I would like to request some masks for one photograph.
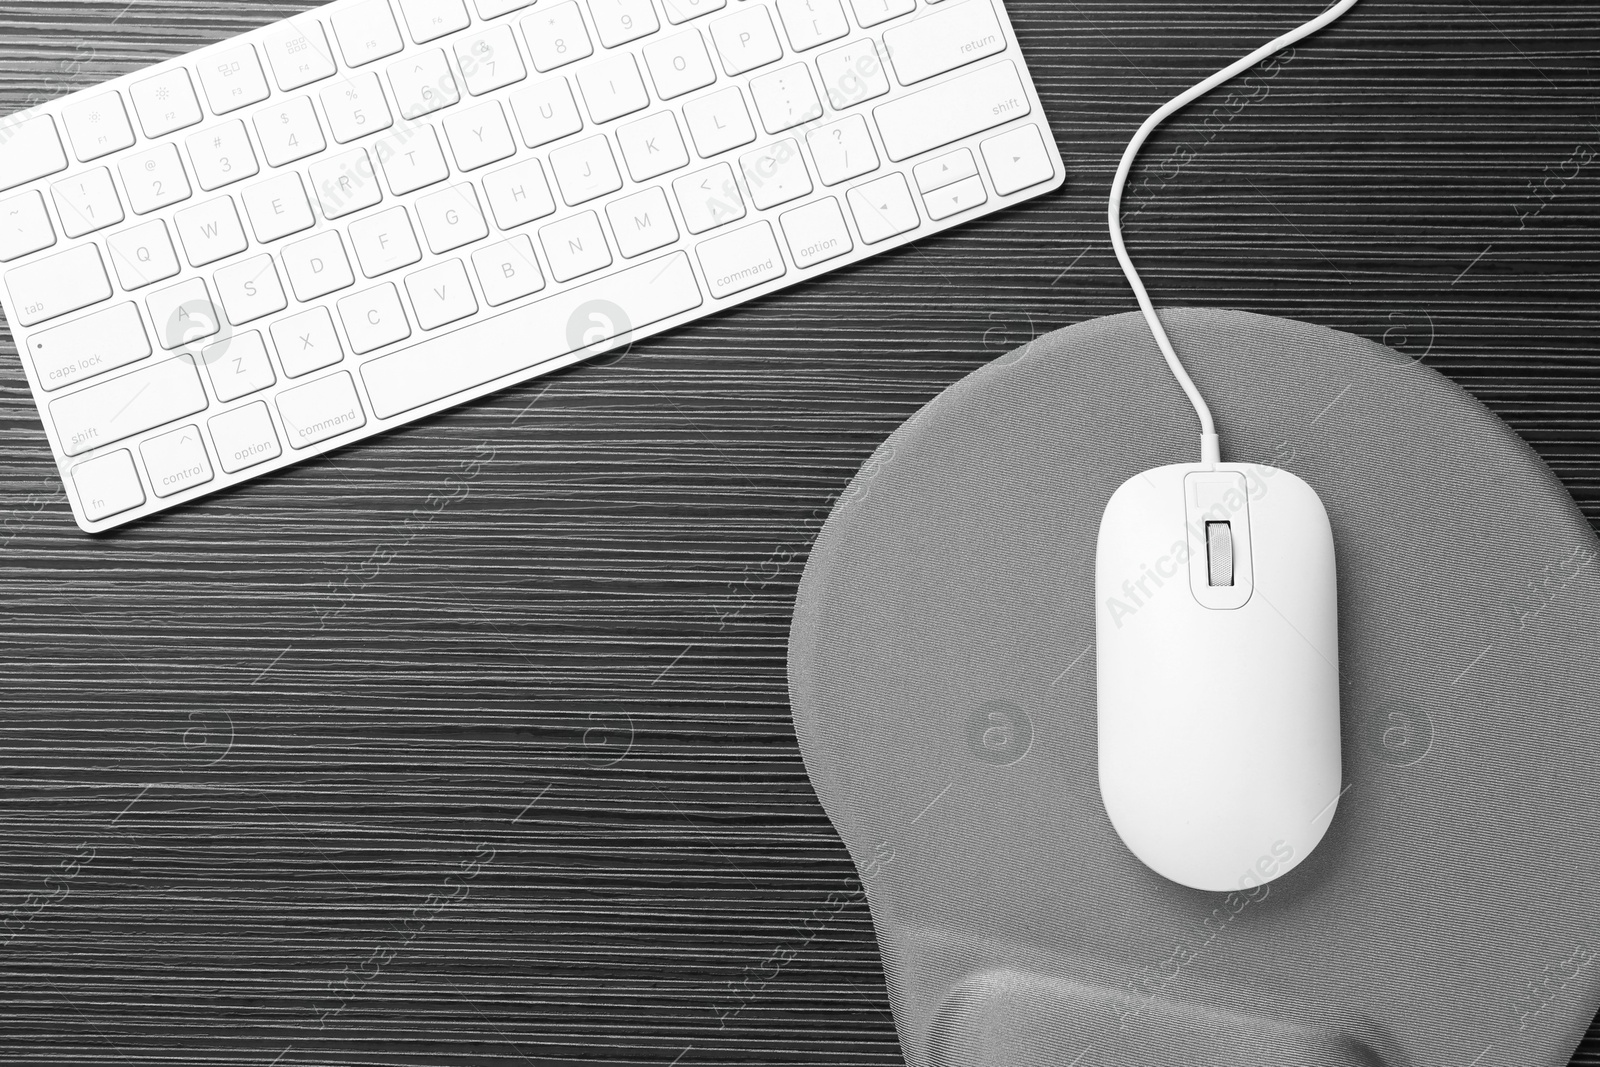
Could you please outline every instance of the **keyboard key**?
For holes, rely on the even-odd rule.
[[[672,111],[663,111],[637,121],[620,126],[617,131],[617,139],[630,175],[638,183],[683,167],[689,163],[689,156]]]
[[[135,136],[120,95],[114,91],[89,98],[66,108],[62,116],[75,153],[80,162],[88,162],[113,152],[131,147],[135,142]]]
[[[459,259],[451,259],[407,276],[406,285],[419,326],[422,330],[432,330],[474,314],[479,310],[464,266]]]
[[[397,291],[391,282],[341,299],[337,306],[353,351],[357,355],[362,355],[410,336],[411,332]]]
[[[447,60],[442,50],[433,49],[410,56],[389,66],[388,75],[402,118],[415,119],[459,102],[460,94]]]
[[[998,196],[1008,196],[1025,188],[1051,180],[1055,175],[1054,165],[1037,125],[1027,124],[983,141],[980,147]]]
[[[589,0],[590,10],[602,45],[607,48],[613,48],[656,32],[661,28],[650,0]]]
[[[8,262],[54,245],[56,239],[42,195],[37,191],[31,190],[0,201],[0,262]]]
[[[370,279],[417,262],[421,259],[422,254],[405,208],[398,206],[353,222],[349,228],[351,242],[364,275]]]
[[[687,103],[682,110],[698,154],[703,158],[712,157],[755,140],[755,131],[738,86],[730,86]]]
[[[331,17],[331,26],[346,65],[350,67],[359,67],[402,51],[404,43],[386,0],[361,0],[337,10]]]
[[[865,118],[859,114],[853,114],[840,121],[807,132],[807,142],[821,182],[826,186],[835,185],[878,169],[880,163]]]
[[[721,163],[675,180],[672,184],[686,226],[691,234],[698,234],[743,218],[746,210],[732,171],[728,164]]]
[[[418,44],[423,44],[467,27],[471,21],[462,0],[399,0],[400,8],[413,41]]]
[[[165,289],[154,291],[145,298],[158,343],[163,349],[172,350],[217,334],[220,328],[220,320],[212,303],[206,283],[200,278],[192,278]]]
[[[301,313],[279,320],[272,325],[271,332],[285,374],[292,379],[341,362],[344,356],[328,309],[321,307],[315,307]]]
[[[63,231],[68,238],[76,238],[123,221],[125,216],[108,169],[102,167],[84,172],[66,180],[54,183],[51,188]]]
[[[620,254],[625,258],[633,258],[675,242],[680,238],[663,188],[656,186],[612,202],[606,208]]]
[[[606,137],[600,134],[552,151],[549,156],[550,165],[563,198],[568,206],[576,206],[621,188],[622,180]]]
[[[864,29],[911,12],[915,9],[915,0],[850,0],[858,23]]]
[[[783,257],[768,222],[760,221],[703,242],[697,247],[697,254],[712,295],[718,298],[729,296],[782,276],[786,273]]]
[[[281,447],[270,415],[264,402],[258,401],[249,405],[211,418],[207,424],[223,471],[231,474],[269,461],[281,455]]]
[[[430,251],[437,255],[459,248],[488,236],[489,230],[481,212],[474,187],[469,183],[463,183],[420,198],[414,206]]]
[[[581,130],[583,124],[569,86],[564,77],[556,77],[533,85],[514,94],[511,101],[525,145],[534,148]]]
[[[247,44],[230,49],[201,61],[198,68],[201,81],[213,114],[223,115],[267,98],[271,94],[254,47]]]
[[[283,310],[287,307],[287,299],[271,255],[264,254],[228,266],[217,271],[214,276],[217,293],[231,324],[238,326]]]
[[[827,197],[780,215],[779,221],[796,266],[802,269],[845,255],[853,250],[853,244],[838,201],[832,197]]]
[[[354,284],[354,276],[339,233],[331,228],[305,240],[285,246],[281,252],[281,258],[297,300],[306,303]]]
[[[337,67],[320,22],[309,18],[300,22],[292,23],[268,36],[263,44],[278,87],[286,93],[336,74]]]
[[[260,170],[242,121],[235,120],[189,136],[185,141],[197,180],[204,191],[211,191],[240,180],[255,176]]]
[[[725,8],[728,0],[662,0],[664,10],[670,23],[676,25],[687,21]]]
[[[587,65],[576,73],[576,79],[592,122],[599,124],[642,110],[649,105],[649,98],[634,58],[630,53],[621,53]]]
[[[924,195],[924,201],[930,220],[937,221],[973,209],[987,202],[988,197],[981,178],[972,176]]]
[[[133,303],[124,303],[31,335],[26,340],[26,348],[44,392],[52,391],[149,357],[152,350],[137,308]]]
[[[319,92],[334,140],[342,144],[363,136],[390,128],[393,124],[393,118],[376,74],[368,72],[323,87]]]
[[[84,515],[89,522],[97,522],[140,506],[145,502],[146,497],[130,452],[124,449],[85,462],[73,468],[72,477]]]
[[[483,186],[497,225],[502,229],[508,230],[553,213],[556,208],[539,160],[530,158],[514,165],[483,177]]]
[[[565,282],[608,266],[613,261],[598,218],[594,211],[586,211],[541,228],[539,235],[553,276],[557,282]]]
[[[721,59],[724,70],[729,76],[738,75],[776,61],[782,57],[782,48],[765,5],[753,5],[745,7],[734,14],[712,21],[709,26],[712,39]]]
[[[765,210],[809,194],[813,187],[797,142],[793,139],[787,139],[740,157],[740,162],[752,200],[758,209]]]
[[[477,96],[526,79],[526,69],[509,26],[499,25],[478,34],[456,40],[453,47],[469,94]]]
[[[1000,61],[875,107],[874,114],[886,152],[891,161],[903,160],[1028,114],[1031,106],[1013,62]]]
[[[263,152],[269,165],[279,167],[324,151],[326,143],[310,98],[306,96],[298,96],[257,112],[254,121]]]
[[[486,301],[492,306],[499,306],[541,290],[546,286],[538,265],[531,239],[526,234],[519,234],[509,240],[488,246],[473,253],[472,262]]]
[[[187,199],[191,196],[191,189],[176,146],[165,142],[145,152],[123,158],[118,164],[131,207],[135,214],[145,214]]]
[[[900,85],[908,86],[1006,50],[1006,38],[989,0],[962,0],[939,7],[921,17],[885,31],[882,38]]]
[[[203,349],[201,359],[219,401],[226,403],[265,389],[277,382],[261,335],[255,331],[248,331]]]
[[[12,115],[0,120],[0,192],[65,169],[68,162],[53,120],[49,115],[26,116]]]
[[[97,247],[91,242],[12,269],[5,274],[5,282],[22,326],[30,326],[88,306],[110,297],[112,290]]]
[[[770,134],[775,134],[822,117],[823,111],[807,66],[803,64],[796,64],[755,78],[750,83],[750,90],[764,129]]]
[[[425,124],[402,130],[378,143],[376,150],[392,193],[398,196],[407,194],[445,180],[450,173],[433,126]]]
[[[777,8],[792,49],[797,53],[843,37],[849,33],[850,27],[839,0],[778,0]]]
[[[521,24],[531,59],[536,70],[547,72],[587,57],[593,53],[593,48],[576,4],[570,1],[542,9],[539,13],[523,19]]]
[[[178,212],[173,220],[187,259],[192,267],[201,267],[244,251],[249,245],[231,197],[224,196]]]
[[[256,242],[265,244],[314,227],[316,219],[305,193],[301,179],[297,173],[291,171],[244,189],[241,196]]]
[[[86,388],[50,402],[49,409],[64,455],[73,456],[205,410],[209,403],[191,356],[183,355]]]
[[[141,443],[140,450],[151,485],[157,497],[165,498],[213,480],[214,474],[197,425],[190,425]]]
[[[133,85],[130,90],[130,95],[142,129],[147,138],[157,138],[203,121],[203,113],[186,69],[177,66]]]
[[[847,193],[847,201],[864,244],[874,244],[917,228],[920,224],[920,218],[903,175],[893,173],[852,189]]]
[[[458,170],[468,172],[510,157],[516,153],[516,145],[500,103],[496,100],[490,100],[451,115],[444,122],[445,133]]]
[[[662,259],[647,262],[566,290],[365,364],[361,371],[375,415],[389,418],[617,336],[625,336],[652,324],[700,307],[702,298],[686,255],[678,251]],[[602,328],[588,313],[597,307],[609,309]],[[587,330],[574,330],[574,323],[583,323]]]
[[[357,149],[327,157],[311,165],[309,172],[312,187],[316,192],[324,217],[333,220],[381,202],[382,196],[370,159],[365,149]]]
[[[913,168],[914,181],[920,193],[925,194],[978,174],[977,166],[970,150],[962,148],[920,163]]]
[[[658,98],[665,101],[714,83],[716,76],[700,32],[694,28],[651,43],[642,49],[646,64]]]
[[[131,291],[177,275],[181,268],[166,225],[161,219],[155,219],[108,236],[106,240],[109,257],[123,289]]]
[[[276,396],[276,403],[291,448],[302,449],[360,428],[366,424],[366,418],[349,372],[338,372],[325,378],[281,392]]]
[[[531,6],[536,0],[473,0],[480,18],[487,20],[510,12]]]
[[[855,104],[887,94],[890,88],[888,76],[884,69],[874,42],[869,39],[862,39],[819,55],[817,61],[822,87],[831,106],[836,110],[843,110]]]

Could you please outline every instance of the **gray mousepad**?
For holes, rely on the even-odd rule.
[[[851,852],[872,910],[903,1050],[912,1067],[966,1064],[1054,1067],[1362,1063],[1451,1067],[1565,1064],[1600,1004],[1600,650],[1596,536],[1543,462],[1502,423],[1452,382],[1392,349],[1311,325],[1236,313],[1188,309],[1162,315],[1218,418],[1226,459],[1283,466],[1310,482],[1329,508],[1338,552],[1346,792],[1322,846],[1287,877],[1250,892],[1211,895],[1166,882],[1129,855],[1106,819],[1097,787],[1093,631],[1093,553],[1100,515],[1113,489],[1134,473],[1197,455],[1197,424],[1137,314],[1091,321],[1038,339],[951,387],[887,440],[839,500],[810,557],[796,608],[788,666],[796,727],[817,792]]]

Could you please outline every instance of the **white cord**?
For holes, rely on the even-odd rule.
[[[1321,15],[1300,27],[1277,38],[1171,100],[1145,120],[1125,150],[1112,185],[1108,214],[1111,240],[1117,258],[1136,296],[1143,313],[1172,373],[1194,407],[1202,428],[1202,464],[1220,463],[1220,444],[1209,407],[1183,366],[1158,316],[1126,248],[1121,231],[1121,208],[1124,189],[1135,159],[1146,140],[1164,120],[1190,103],[1278,52],[1321,30],[1351,9],[1359,0],[1341,0]]]

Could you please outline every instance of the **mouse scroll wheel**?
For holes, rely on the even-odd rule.
[[[1230,523],[1226,521],[1209,521],[1205,525],[1208,583],[1212,587],[1234,586],[1234,555],[1233,534]]]

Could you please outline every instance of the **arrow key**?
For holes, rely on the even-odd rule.
[[[998,196],[1008,196],[1023,189],[1048,181],[1055,176],[1054,164],[1036,125],[1028,123],[983,141],[980,147]]]
[[[981,179],[975,175],[925,195],[924,200],[930,219],[938,221],[972,209],[987,202],[987,194]]]
[[[215,477],[198,426],[190,425],[143,442],[140,449],[152,487],[157,497],[169,497],[192,487],[208,483]]]
[[[851,189],[846,198],[864,244],[875,244],[917,228],[920,224],[920,219],[903,175],[896,172]]]
[[[56,240],[42,196],[38,191],[28,191],[0,202],[0,262],[7,262],[54,245]]]
[[[916,165],[913,172],[919,192],[927,194],[978,174],[976,163],[969,149],[962,148]]]

